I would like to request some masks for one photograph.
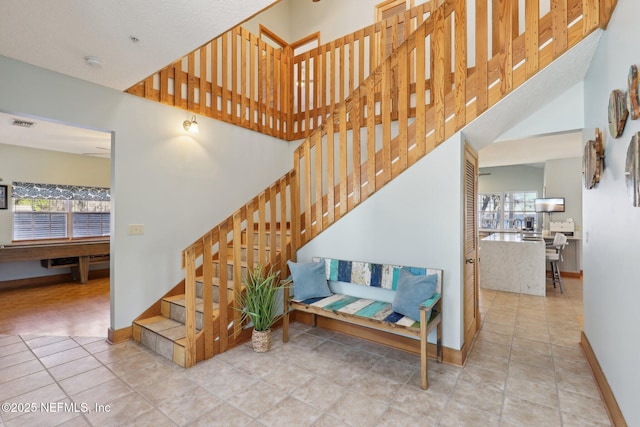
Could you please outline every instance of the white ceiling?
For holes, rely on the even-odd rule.
[[[150,0],[0,0],[0,55],[8,57],[60,73],[118,90],[124,90],[274,3],[275,0]],[[36,125],[29,129],[12,126],[13,119],[19,116],[0,113],[0,143],[74,153],[108,157],[111,136],[107,133],[73,127],[38,119]],[[101,68],[89,66],[85,61],[86,56],[96,56],[104,63]],[[131,41],[131,36],[140,40],[136,43]]]
[[[479,167],[490,167],[523,164],[543,164],[548,160],[581,157],[582,153],[582,131],[573,131],[575,132],[562,133],[547,135],[516,140],[494,142],[479,150]]]
[[[195,49],[275,2],[274,0],[35,0],[1,0],[0,5],[0,55],[12,58],[67,75],[119,90],[124,90]],[[104,62],[103,68],[91,67],[85,63],[85,56],[96,56]],[[130,40],[132,36],[138,38],[140,42],[135,43]]]

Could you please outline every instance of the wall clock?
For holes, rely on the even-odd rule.
[[[613,90],[610,95],[608,110],[609,131],[614,138],[621,136],[625,126],[628,114],[626,96],[619,90]]]
[[[636,120],[640,115],[640,111],[638,97],[638,71],[636,65],[632,65],[630,68],[628,78],[628,87],[626,96],[627,106],[628,111],[630,116],[632,120]]]
[[[628,148],[625,169],[625,181],[628,195],[634,207],[640,206],[640,132],[635,134],[632,138]]]
[[[604,148],[602,140],[602,133],[597,127],[595,140],[590,140],[585,144],[583,158],[583,166],[584,184],[586,189],[592,189],[600,180],[601,175],[604,168]]]

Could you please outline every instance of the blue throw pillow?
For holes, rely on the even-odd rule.
[[[436,290],[437,282],[437,275],[415,275],[405,269],[401,269],[399,275],[395,297],[392,303],[392,309],[396,312],[417,321],[420,321],[420,306],[423,302],[432,297]]]
[[[332,294],[328,285],[325,273],[325,261],[306,263],[295,263],[288,260],[288,264],[293,280],[293,284],[294,300],[301,301],[311,298],[326,297]]]

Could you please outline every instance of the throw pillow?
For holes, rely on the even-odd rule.
[[[399,275],[396,293],[392,305],[392,309],[396,312],[417,321],[420,321],[420,306],[423,302],[432,297],[435,292],[437,284],[437,275],[415,275],[405,269],[401,269]]]
[[[292,275],[293,281],[293,287],[294,299],[298,301],[302,301],[310,298],[325,297],[332,295],[325,274],[325,262],[323,261],[308,263],[295,263],[288,260],[288,265]]]

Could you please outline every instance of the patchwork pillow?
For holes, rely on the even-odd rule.
[[[399,271],[398,282],[395,297],[392,303],[392,309],[396,312],[417,321],[420,321],[420,306],[423,302],[432,297],[436,290],[437,282],[437,275],[415,275],[403,268]]]
[[[288,265],[292,275],[293,281],[293,286],[294,300],[301,301],[311,298],[326,297],[332,295],[325,274],[325,262],[323,261],[308,263],[295,263],[288,260]]]

